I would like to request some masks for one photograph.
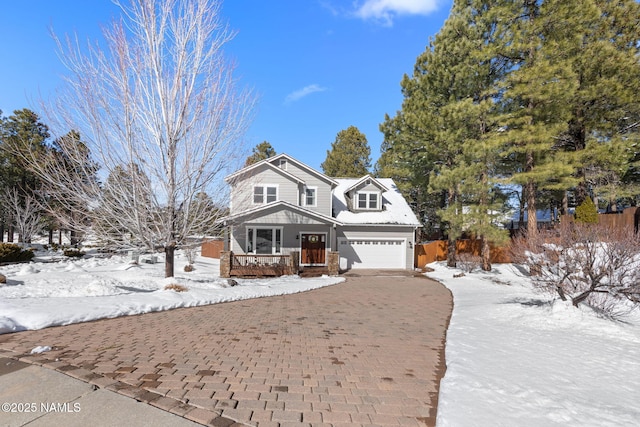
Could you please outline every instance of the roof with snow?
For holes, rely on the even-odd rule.
[[[335,219],[344,224],[383,224],[387,225],[394,224],[399,225],[420,226],[419,221],[402,195],[391,178],[376,178],[377,181],[384,186],[388,190],[382,192],[383,202],[383,210],[370,212],[352,212],[348,210],[345,194],[350,189],[354,187],[363,178],[333,178],[338,182],[338,186],[333,190],[333,204]]]

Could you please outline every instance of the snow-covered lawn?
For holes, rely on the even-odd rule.
[[[113,256],[109,258],[91,257],[80,259],[62,259],[56,262],[41,257],[30,263],[0,266],[0,273],[7,277],[7,285],[0,284],[0,334],[121,316],[260,297],[296,293],[342,282],[343,278],[327,277],[302,279],[297,276],[250,280],[237,279],[238,286],[230,287],[226,279],[219,278],[219,260],[198,257],[195,262],[195,271],[187,273],[182,270],[187,260],[178,252],[176,262],[176,278],[165,279],[163,259],[155,264],[140,263],[133,266],[127,256]],[[165,285],[178,284],[189,288],[185,293],[165,289]]]
[[[513,265],[495,265],[492,273],[475,272],[460,278],[452,277],[461,271],[449,269],[439,262],[429,265],[436,270],[426,275],[442,282],[453,292],[454,310],[447,335],[446,354],[447,371],[441,383],[437,423],[438,427],[501,426],[572,426],[615,427],[640,425],[640,315],[634,311],[618,321],[602,318],[588,308],[578,309],[535,291]]]
[[[533,291],[527,280],[511,265],[495,265],[492,273],[472,273],[460,278],[452,278],[458,272],[436,263],[429,265],[436,270],[426,275],[444,283],[454,294],[454,310],[447,336],[446,356],[447,372],[441,384],[438,413],[438,427],[499,426],[640,426],[640,313],[634,312],[619,321],[602,318],[587,308],[577,309]],[[164,279],[164,263],[131,265],[127,256],[100,257],[0,266],[0,273],[8,277],[8,283],[0,286],[0,334],[104,318],[250,298],[299,292],[337,283],[345,279],[327,277],[308,279],[292,276],[274,279],[238,280],[239,286],[229,287],[226,280],[218,277],[218,260],[198,257],[193,273],[182,272],[187,260],[179,254],[176,265],[176,278]],[[164,286],[175,283],[189,288],[186,292],[165,291]]]

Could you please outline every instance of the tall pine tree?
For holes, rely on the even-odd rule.
[[[361,177],[368,174],[371,166],[370,149],[365,135],[360,132],[356,126],[351,126],[339,132],[331,146],[331,150],[327,150],[327,156],[321,166],[325,174],[334,177]]]
[[[245,167],[276,155],[276,151],[268,141],[264,141],[252,149],[252,154],[247,158],[245,162]]]

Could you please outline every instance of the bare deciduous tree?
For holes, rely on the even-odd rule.
[[[518,237],[512,245],[515,261],[528,267],[534,285],[541,289],[556,294],[563,300],[570,300],[574,306],[584,303],[611,313],[627,300],[635,304],[640,304],[640,236],[632,229],[611,227],[593,224],[571,224],[564,224],[556,230],[544,231],[531,236]]]
[[[42,207],[35,197],[29,194],[22,194],[15,188],[7,189],[1,195],[13,219],[16,228],[19,234],[19,241],[23,243],[31,243],[32,236],[39,232],[43,229],[44,223],[42,213]]]
[[[75,206],[89,206],[90,224],[101,224],[94,229],[100,238],[109,240],[117,229],[150,248],[163,247],[166,254],[165,276],[173,276],[174,249],[192,233],[211,221],[216,211],[198,209],[196,195],[203,192],[220,200],[224,193],[221,177],[240,163],[245,153],[239,145],[254,103],[252,94],[238,89],[232,74],[234,67],[225,57],[222,48],[234,36],[221,21],[219,0],[133,0],[127,6],[115,0],[124,17],[103,30],[104,45],[92,44],[85,48],[75,38],[57,39],[62,59],[69,71],[65,89],[53,107],[46,108],[53,128],[78,130],[84,144],[61,144],[59,154],[35,165],[37,172],[47,183],[50,197],[72,210]],[[99,166],[99,180],[82,179],[91,175],[92,163]],[[56,160],[61,154],[66,160],[67,166]],[[87,148],[91,154],[93,162],[87,162]]]

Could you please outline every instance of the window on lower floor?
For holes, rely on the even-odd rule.
[[[275,227],[252,227],[247,229],[247,245],[246,252],[256,254],[281,254],[282,250],[282,229]]]

